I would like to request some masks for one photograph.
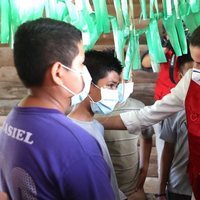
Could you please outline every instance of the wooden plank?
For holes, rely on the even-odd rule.
[[[0,116],[5,116],[9,113],[13,106],[18,105],[16,104],[20,101],[18,100],[1,100],[0,98]]]
[[[27,95],[28,90],[20,83],[22,82],[0,82],[0,98],[1,100],[12,99],[20,99],[24,97],[26,95]]]
[[[144,70],[136,70],[134,71],[133,72],[133,81],[136,83],[155,83],[157,78],[158,73],[157,75],[157,73],[142,71]]]
[[[150,177],[158,177],[157,158],[157,154],[156,147],[152,147],[150,158],[149,166],[148,171],[148,172],[147,176]]]
[[[13,82],[21,83],[21,82],[17,74],[16,69],[15,67],[11,66],[5,66],[1,67],[0,65],[0,81],[3,82],[10,82],[15,81]]]
[[[140,83],[142,84],[135,84],[133,92],[131,95],[131,97],[141,101],[146,105],[152,105],[154,102],[154,84]]]
[[[10,47],[2,46],[4,47],[0,47],[0,59],[1,57],[0,62],[0,66],[14,66],[13,55],[13,51]]]
[[[4,120],[5,122],[6,117],[7,116],[0,116],[0,127],[2,127]]]
[[[154,90],[155,84],[157,77],[157,73],[146,72],[141,70],[137,70],[139,71],[134,71],[133,74],[134,88],[133,92],[130,96],[141,101],[146,105],[152,105],[154,102]]]

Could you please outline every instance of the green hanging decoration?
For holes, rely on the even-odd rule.
[[[99,0],[93,0],[93,2],[95,13],[96,25],[98,33],[101,34],[103,32],[102,19],[102,10],[99,9],[100,5],[99,7]]]
[[[103,0],[99,1],[100,6],[99,7],[99,8],[101,12],[101,21],[103,29],[103,33],[110,33],[110,22],[108,14],[108,8],[107,10],[106,0]]]
[[[68,15],[67,2],[68,2],[67,0],[65,4],[65,1],[59,0],[45,0],[45,15],[46,17],[58,20],[65,21],[63,20],[68,21],[68,18],[66,16]]]
[[[189,0],[190,8],[191,6],[191,11],[194,13],[199,12],[200,8],[200,1],[198,0]]]
[[[122,12],[120,0],[114,0],[114,5],[116,13],[117,20],[119,28],[122,29],[123,29],[124,25],[123,15]]]
[[[79,20],[80,20],[81,30],[83,34],[83,41],[85,50],[91,49],[94,45],[98,39],[100,35],[97,31],[97,30],[92,13],[92,11],[90,7],[89,1],[87,0],[82,0],[82,5],[81,5],[79,0],[78,5],[76,3],[76,6],[78,6]]]
[[[43,16],[44,6],[44,0],[35,0],[31,5],[29,1],[25,0],[9,0],[10,2],[10,14],[11,12],[10,22],[11,26],[10,31],[10,37],[9,42],[10,40],[10,45],[12,48],[13,40],[13,36],[15,32],[19,25],[29,20],[33,20]]]
[[[70,23],[79,29],[81,29],[81,27],[78,14],[75,4],[72,3],[71,0],[66,0],[66,4],[68,11],[69,17],[67,19],[69,20],[66,22]]]
[[[57,0],[45,0],[45,11],[46,17],[54,19],[57,19],[57,9],[56,11],[57,5]]]
[[[121,63],[123,67],[125,65],[124,60],[124,51],[126,40],[126,33],[125,35],[124,30],[120,29],[118,25],[117,20],[115,17],[112,17],[111,22],[113,33],[114,43],[115,47],[115,51],[118,59]]]
[[[149,53],[151,57],[153,63],[159,63],[166,62],[166,58],[162,47],[159,32],[157,22],[157,20],[153,19],[150,22],[148,27],[146,31],[147,44],[149,49]]]
[[[68,10],[66,6],[66,3],[62,1],[57,0],[57,4],[56,8],[57,14],[57,20],[66,21],[68,20],[66,16],[68,15]]]
[[[10,16],[10,5],[8,0],[1,0],[0,3],[0,12],[1,16],[0,17],[1,21],[0,26],[1,24],[0,31],[0,39],[1,43],[8,43],[10,38],[10,21],[11,23]]]
[[[155,5],[156,12],[156,16],[160,15],[159,14],[158,4],[157,0],[150,0],[150,19],[156,18],[155,17],[154,11],[154,7]]]
[[[161,0],[163,1],[163,5],[165,10],[163,11],[165,11],[164,14],[164,18],[167,18],[172,15],[172,1],[170,0]]]
[[[16,6],[17,4],[17,10],[19,14],[20,22],[21,23],[23,23],[29,20],[33,20],[39,18],[43,16],[44,6],[45,3],[44,0],[34,0],[30,5],[30,2],[26,0],[15,0]]]
[[[182,18],[184,22],[189,30],[190,34],[191,33],[200,25],[200,12],[194,13],[190,12],[189,15],[183,16]]]
[[[167,19],[163,19],[163,24],[167,33],[168,36],[171,44],[175,52],[175,53],[177,56],[181,56],[182,54],[181,48],[179,42],[179,40],[176,28],[176,20],[175,15],[173,15]]]
[[[133,31],[130,32],[128,47],[126,53],[125,62],[125,66],[123,70],[123,79],[126,80],[130,80],[131,75],[130,73],[133,67],[133,59],[134,47],[135,43],[134,45],[134,40]]]
[[[122,3],[122,12],[124,20],[125,26],[125,27],[129,27],[130,26],[130,22],[128,9],[128,5],[127,0],[123,0],[121,1]]]
[[[139,38],[139,34],[135,33],[135,30],[134,32],[134,36],[133,34],[134,38],[134,44],[133,59],[133,70],[137,70],[141,69],[141,64],[140,51]]]
[[[141,9],[142,17],[143,20],[147,20],[147,16],[146,7],[146,0],[140,0]]]
[[[135,32],[137,31],[134,29],[130,31],[128,46],[126,53],[125,60],[125,66],[123,70],[123,79],[126,80],[130,80],[131,76],[131,73],[132,69],[135,70],[137,70],[141,68],[140,50],[139,47],[139,34]]]
[[[176,26],[178,36],[181,49],[183,54],[187,54],[188,48],[186,36],[182,20],[181,19],[177,19],[175,24]]]
[[[109,18],[108,13],[106,2],[106,0],[100,0],[102,1],[96,0],[92,0],[93,2],[95,13],[94,13],[96,21],[97,30],[99,34],[104,33],[110,33],[110,22]]]
[[[162,0],[163,10],[163,17],[166,18],[167,18],[167,7],[166,0]]]
[[[191,11],[189,3],[184,1],[180,1],[182,2],[179,2],[179,8],[180,16],[183,17],[189,15],[190,11]]]
[[[132,0],[128,0],[129,10],[129,14],[130,24],[133,25],[134,14],[133,1]]]
[[[176,15],[176,18],[179,19],[180,19],[179,6],[179,1],[178,0],[174,0],[174,7]]]

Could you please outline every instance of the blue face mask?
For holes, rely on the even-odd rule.
[[[73,106],[81,102],[87,97],[90,90],[91,82],[92,79],[90,74],[86,66],[84,66],[84,68],[82,72],[78,72],[66,66],[63,65],[61,66],[67,69],[76,73],[80,73],[81,77],[82,76],[84,84],[84,86],[83,90],[79,93],[77,94],[72,91],[68,88],[66,86],[62,85],[60,86],[62,87],[69,92],[74,95],[71,99],[71,106]]]
[[[113,90],[105,88],[99,88],[101,92],[101,100],[97,102],[94,102],[90,96],[88,97],[91,99],[90,104],[91,108],[93,112],[93,113],[100,114],[107,114],[111,113],[114,109],[116,105],[118,102],[118,92],[117,90]],[[98,88],[97,85],[96,87]]]
[[[133,91],[134,84],[133,82],[129,82],[127,83],[120,83],[118,86],[117,91],[118,89],[119,99],[119,103],[124,103]]]

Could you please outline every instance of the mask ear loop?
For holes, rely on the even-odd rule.
[[[101,90],[99,86],[98,86],[92,82],[91,83],[91,84],[100,90]],[[95,102],[89,94],[88,95],[88,96],[91,102],[95,103]]]
[[[90,95],[88,93],[88,96],[90,100],[90,101],[94,103],[94,101]]]

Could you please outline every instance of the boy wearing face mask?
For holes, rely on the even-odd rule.
[[[87,52],[86,51],[84,64],[87,66],[88,70],[91,74],[92,80],[90,91],[88,97],[84,101],[77,105],[69,115],[74,121],[76,123],[89,132],[98,142],[102,150],[103,156],[109,167],[111,171],[110,181],[115,194],[115,198],[118,200],[127,198],[119,190],[115,173],[108,149],[104,139],[104,128],[99,122],[94,119],[94,114],[108,114],[112,112],[119,100],[123,100],[122,91],[119,86],[121,71],[122,73],[122,67],[118,59],[114,57],[113,51],[100,51],[92,50]],[[120,94],[118,91],[119,88]]]
[[[86,97],[89,91],[91,80],[90,74],[83,64],[84,58],[84,52],[81,33],[78,29],[67,23],[47,18],[43,18],[32,21],[26,22],[19,27],[15,35],[14,46],[14,60],[18,75],[23,83],[30,91],[10,112],[0,132],[0,191],[7,193],[9,199],[22,200],[31,200],[35,199],[52,200],[65,200],[69,199],[80,200],[100,200],[104,199],[111,200],[115,199],[113,191],[109,181],[110,174],[109,169],[102,156],[101,150],[95,139],[88,134],[85,130],[78,126],[70,119],[65,116],[66,111],[70,108],[71,104],[78,103]]]

